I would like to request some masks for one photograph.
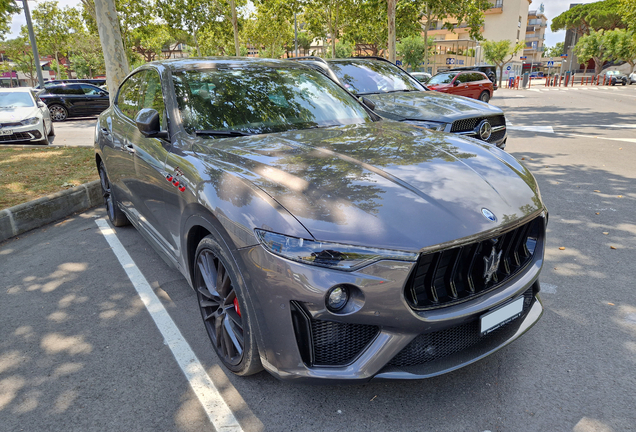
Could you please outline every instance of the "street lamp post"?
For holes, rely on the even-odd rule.
[[[30,13],[28,5],[27,0],[23,0],[23,6],[27,23],[28,31],[33,53],[35,66],[38,79],[40,87],[44,89],[44,81],[41,68],[40,62],[40,58],[38,52],[36,41],[33,29]]]

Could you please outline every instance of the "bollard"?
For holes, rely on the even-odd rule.
[[[603,79],[603,86],[607,85],[606,84],[606,81],[607,75],[605,75]]]

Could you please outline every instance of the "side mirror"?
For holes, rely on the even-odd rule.
[[[135,121],[138,129],[146,138],[154,138],[169,139],[168,131],[160,131],[160,119],[159,114],[155,109],[145,108],[138,112]]]
[[[44,108],[48,106],[43,102],[44,101],[39,100],[37,103],[37,106],[40,108]]]
[[[363,96],[360,100],[366,107],[373,111],[374,109],[375,111],[375,103]]]
[[[459,81],[455,80],[453,83],[454,86],[458,86],[460,83]]]
[[[100,93],[99,91],[99,96],[107,96],[110,94],[106,93],[108,92],[102,91]]]

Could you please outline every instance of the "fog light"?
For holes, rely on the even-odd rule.
[[[336,286],[330,290],[327,299],[327,305],[328,309],[334,312],[338,311],[344,308],[348,300],[348,293],[346,288],[342,286]]]

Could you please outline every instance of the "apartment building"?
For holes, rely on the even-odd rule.
[[[524,56],[526,56],[528,62],[532,62],[535,64],[540,63],[545,49],[545,34],[547,27],[547,18],[544,14],[543,3],[539,9],[539,10],[530,11],[529,10],[525,36],[526,47],[524,50]]]
[[[444,21],[432,21],[428,23],[428,36],[435,38],[437,55],[430,61],[427,69],[432,73],[451,67],[464,65],[468,66],[485,62],[478,42],[470,39],[468,26],[464,23],[455,23],[452,18]],[[481,34],[484,39],[494,41],[509,40],[514,43],[525,39],[528,20],[529,7],[533,0],[491,0],[492,7],[485,12],[484,24],[481,29]],[[510,64],[511,68],[506,70],[506,74],[516,74],[521,73],[523,63],[520,57],[525,54],[520,53]],[[451,22],[454,28],[453,32],[442,27],[447,22]]]

